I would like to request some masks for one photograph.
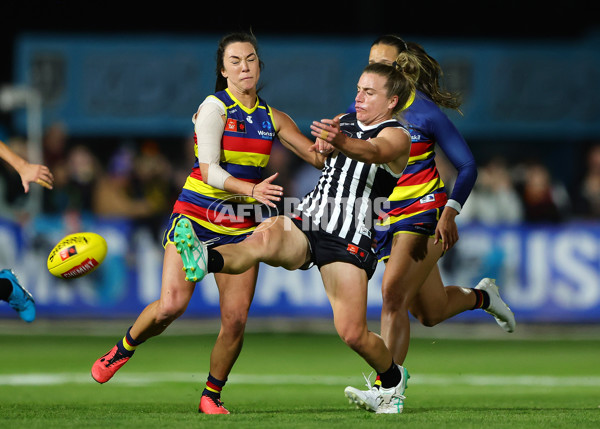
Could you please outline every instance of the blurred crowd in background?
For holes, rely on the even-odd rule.
[[[55,175],[55,190],[43,192],[42,214],[51,215],[74,215],[89,214],[101,217],[131,219],[139,226],[145,225],[159,236],[170,213],[173,205],[194,163],[194,149],[193,136],[179,139],[94,139],[85,141],[71,137],[67,127],[61,123],[55,123],[45,129],[43,137],[43,161]],[[562,183],[543,162],[526,160],[509,160],[500,155],[484,160],[478,160],[479,172],[477,183],[458,219],[459,223],[478,222],[490,225],[512,225],[521,223],[554,224],[575,220],[600,219],[600,142],[589,145],[577,170],[580,175],[570,183]],[[278,183],[284,186],[286,195],[299,198],[311,190],[320,174],[318,170],[302,162],[280,144],[276,144],[273,148],[266,176],[279,171]],[[29,220],[28,195],[23,193],[19,175],[4,163],[0,163],[0,217],[24,224]],[[437,163],[447,187],[451,190],[456,170],[438,150]],[[14,151],[27,159],[27,142],[24,137],[2,138]]]

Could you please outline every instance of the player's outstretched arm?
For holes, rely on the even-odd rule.
[[[29,190],[29,184],[34,182],[48,189],[52,189],[53,187],[54,177],[47,166],[39,164],[31,164],[12,151],[7,145],[0,141],[0,157],[8,163],[18,172],[21,177],[23,187],[26,194]]]

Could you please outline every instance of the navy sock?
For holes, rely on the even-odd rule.
[[[476,302],[474,306],[471,310],[480,309],[486,309],[489,307],[490,301],[489,295],[486,291],[478,289],[470,289],[475,293],[476,297]]]
[[[206,386],[202,394],[204,396],[208,396],[214,399],[220,399],[220,394],[227,380],[219,380],[214,377],[209,373],[206,384]]]
[[[138,346],[144,342],[142,341],[138,341],[134,340],[130,333],[131,326],[127,331],[123,339],[117,343],[117,347],[122,354],[126,356],[132,356]]]
[[[381,381],[381,388],[389,388],[394,387],[398,385],[402,379],[402,375],[397,365],[393,361],[390,368],[383,373],[378,374]]]

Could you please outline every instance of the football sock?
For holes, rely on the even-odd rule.
[[[126,356],[132,356],[138,346],[144,342],[137,341],[132,338],[130,334],[131,326],[127,331],[126,335],[122,340],[117,343],[117,347],[122,354]]]
[[[381,380],[379,375],[378,374],[373,385],[373,387],[380,388],[381,386]]]
[[[378,373],[381,383],[381,388],[389,388],[394,387],[398,385],[402,379],[402,375],[397,365],[393,361],[389,369],[382,373]]]
[[[0,300],[8,301],[11,294],[12,294],[13,288],[12,283],[7,279],[0,279]]]
[[[476,298],[476,302],[474,306],[471,310],[480,309],[486,309],[489,307],[490,301],[489,295],[486,291],[478,289],[471,289],[475,294]]]
[[[223,269],[224,265],[224,260],[222,255],[217,251],[213,249],[208,249],[207,272],[214,273],[219,272]]]
[[[220,399],[220,395],[223,388],[227,380],[219,380],[214,377],[209,373],[206,384],[206,386],[202,394],[204,396],[208,396],[214,399]]]

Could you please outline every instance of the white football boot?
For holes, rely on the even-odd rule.
[[[380,404],[380,387],[371,385],[370,380],[370,374],[367,378],[363,373],[366,382],[367,390],[360,390],[351,386],[346,387],[344,392],[350,403],[356,404],[357,408],[362,408],[368,411],[377,412]],[[400,409],[399,413],[402,412],[405,397],[403,396],[406,389],[408,380],[410,376],[407,370],[403,366],[397,365],[402,374],[401,383],[393,389],[398,389],[402,398],[399,405]]]
[[[488,294],[490,302],[488,308],[484,310],[493,316],[500,327],[501,327],[508,333],[515,331],[516,321],[513,313],[507,304],[500,297],[497,285],[495,283],[495,279],[483,278],[475,288],[481,290],[486,291]]]
[[[402,379],[398,385],[394,387],[385,389],[381,387],[379,390],[378,405],[376,412],[378,414],[398,414],[403,412],[404,402],[406,398],[404,394],[407,387],[407,383],[410,376],[407,370],[403,366],[397,365],[402,375]]]
[[[366,382],[367,390],[360,390],[351,386],[347,386],[344,391],[345,396],[349,399],[350,404],[354,403],[358,408],[362,408],[368,411],[376,412],[378,406],[379,388],[371,384],[370,381],[371,372],[368,377],[363,374]]]

